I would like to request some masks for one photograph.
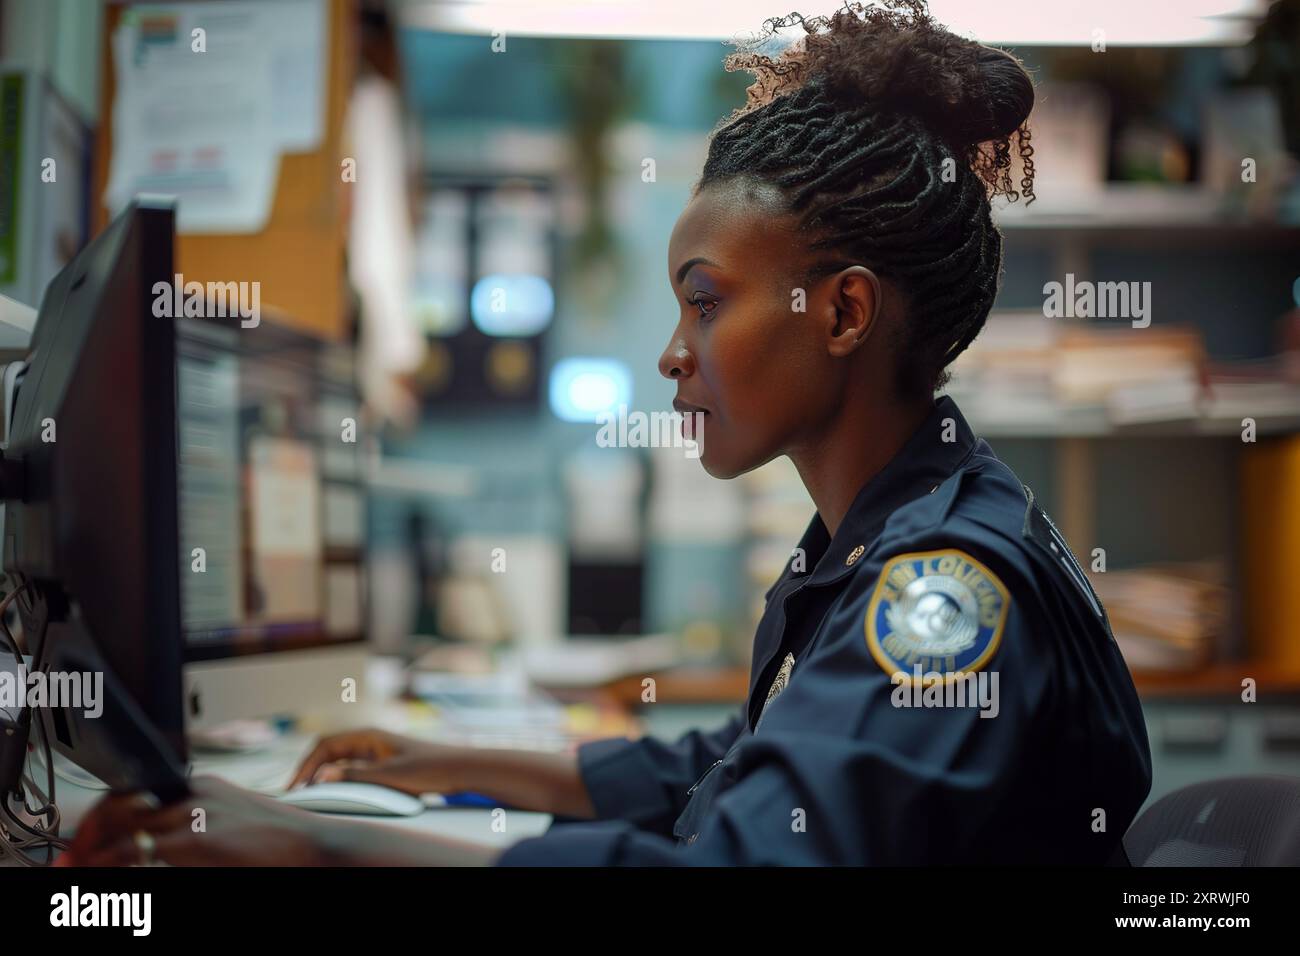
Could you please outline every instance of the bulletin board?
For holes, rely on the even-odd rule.
[[[337,340],[346,335],[348,298],[344,263],[346,198],[341,166],[345,153],[343,130],[356,59],[356,0],[326,0],[325,114],[320,145],[312,152],[282,153],[268,221],[261,231],[249,234],[180,235],[177,241],[176,262],[186,281],[260,281],[263,318],[324,339]],[[130,0],[110,0],[106,8],[101,43],[100,98],[101,123],[93,154],[92,231],[97,234],[108,222],[109,210],[102,204],[113,152],[113,114],[116,82],[111,39]]]

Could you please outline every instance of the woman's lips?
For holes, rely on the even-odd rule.
[[[676,398],[673,402],[673,409],[682,415],[680,428],[683,439],[687,441],[693,441],[697,439],[697,429],[702,429],[705,417],[709,414],[706,409],[683,401]]]

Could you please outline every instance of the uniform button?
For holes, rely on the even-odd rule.
[[[864,546],[858,544],[846,558],[845,562],[846,566],[851,566],[860,558],[865,551]]]
[[[937,489],[939,486],[937,485],[933,487],[929,493],[929,494],[933,494]]]

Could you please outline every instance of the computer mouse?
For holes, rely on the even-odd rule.
[[[370,783],[341,781],[313,784],[288,791],[278,797],[281,802],[316,812],[389,816],[412,816],[424,812],[425,804],[420,798],[401,791]]]

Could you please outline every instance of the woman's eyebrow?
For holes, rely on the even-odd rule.
[[[680,285],[684,278],[691,268],[697,265],[707,265],[717,267],[717,264],[703,257],[695,257],[686,261],[678,268],[675,281]]]

